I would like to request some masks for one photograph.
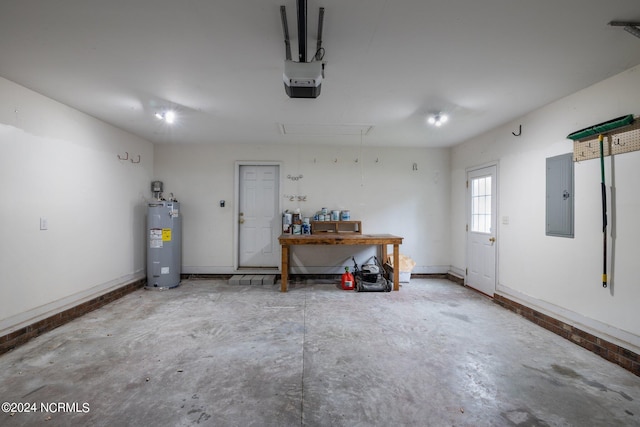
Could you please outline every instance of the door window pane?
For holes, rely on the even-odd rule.
[[[492,201],[491,186],[491,176],[476,178],[472,179],[471,192],[472,190],[471,199],[472,203],[471,204],[471,231],[483,233],[491,233],[491,205]]]

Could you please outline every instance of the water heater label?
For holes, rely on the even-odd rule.
[[[163,229],[162,230],[162,241],[171,241],[171,228],[165,228]]]
[[[161,267],[161,274],[170,274],[170,267]]]
[[[149,241],[150,243],[150,248],[162,248],[163,246],[163,230],[161,229],[150,229]]]

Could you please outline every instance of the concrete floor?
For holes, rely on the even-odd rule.
[[[1,426],[184,426],[188,425],[241,426],[606,426],[640,425],[640,378],[492,303],[488,298],[446,280],[414,279],[399,292],[362,294],[339,290],[331,281],[293,284],[288,294],[279,293],[279,286],[232,286],[221,280],[187,280],[178,288],[166,291],[140,290],[0,356],[0,401],[37,404],[38,413],[0,413]],[[40,404],[65,403],[67,407],[42,413]]]

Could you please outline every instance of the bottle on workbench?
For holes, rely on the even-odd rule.
[[[354,277],[353,276],[349,271],[349,267],[345,267],[345,273],[343,273],[341,280],[341,285],[343,290],[353,290],[355,285]]]

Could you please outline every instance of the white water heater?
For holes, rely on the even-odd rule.
[[[167,289],[179,286],[181,279],[181,266],[182,238],[180,204],[176,201],[159,200],[148,203],[147,224],[147,289]]]

